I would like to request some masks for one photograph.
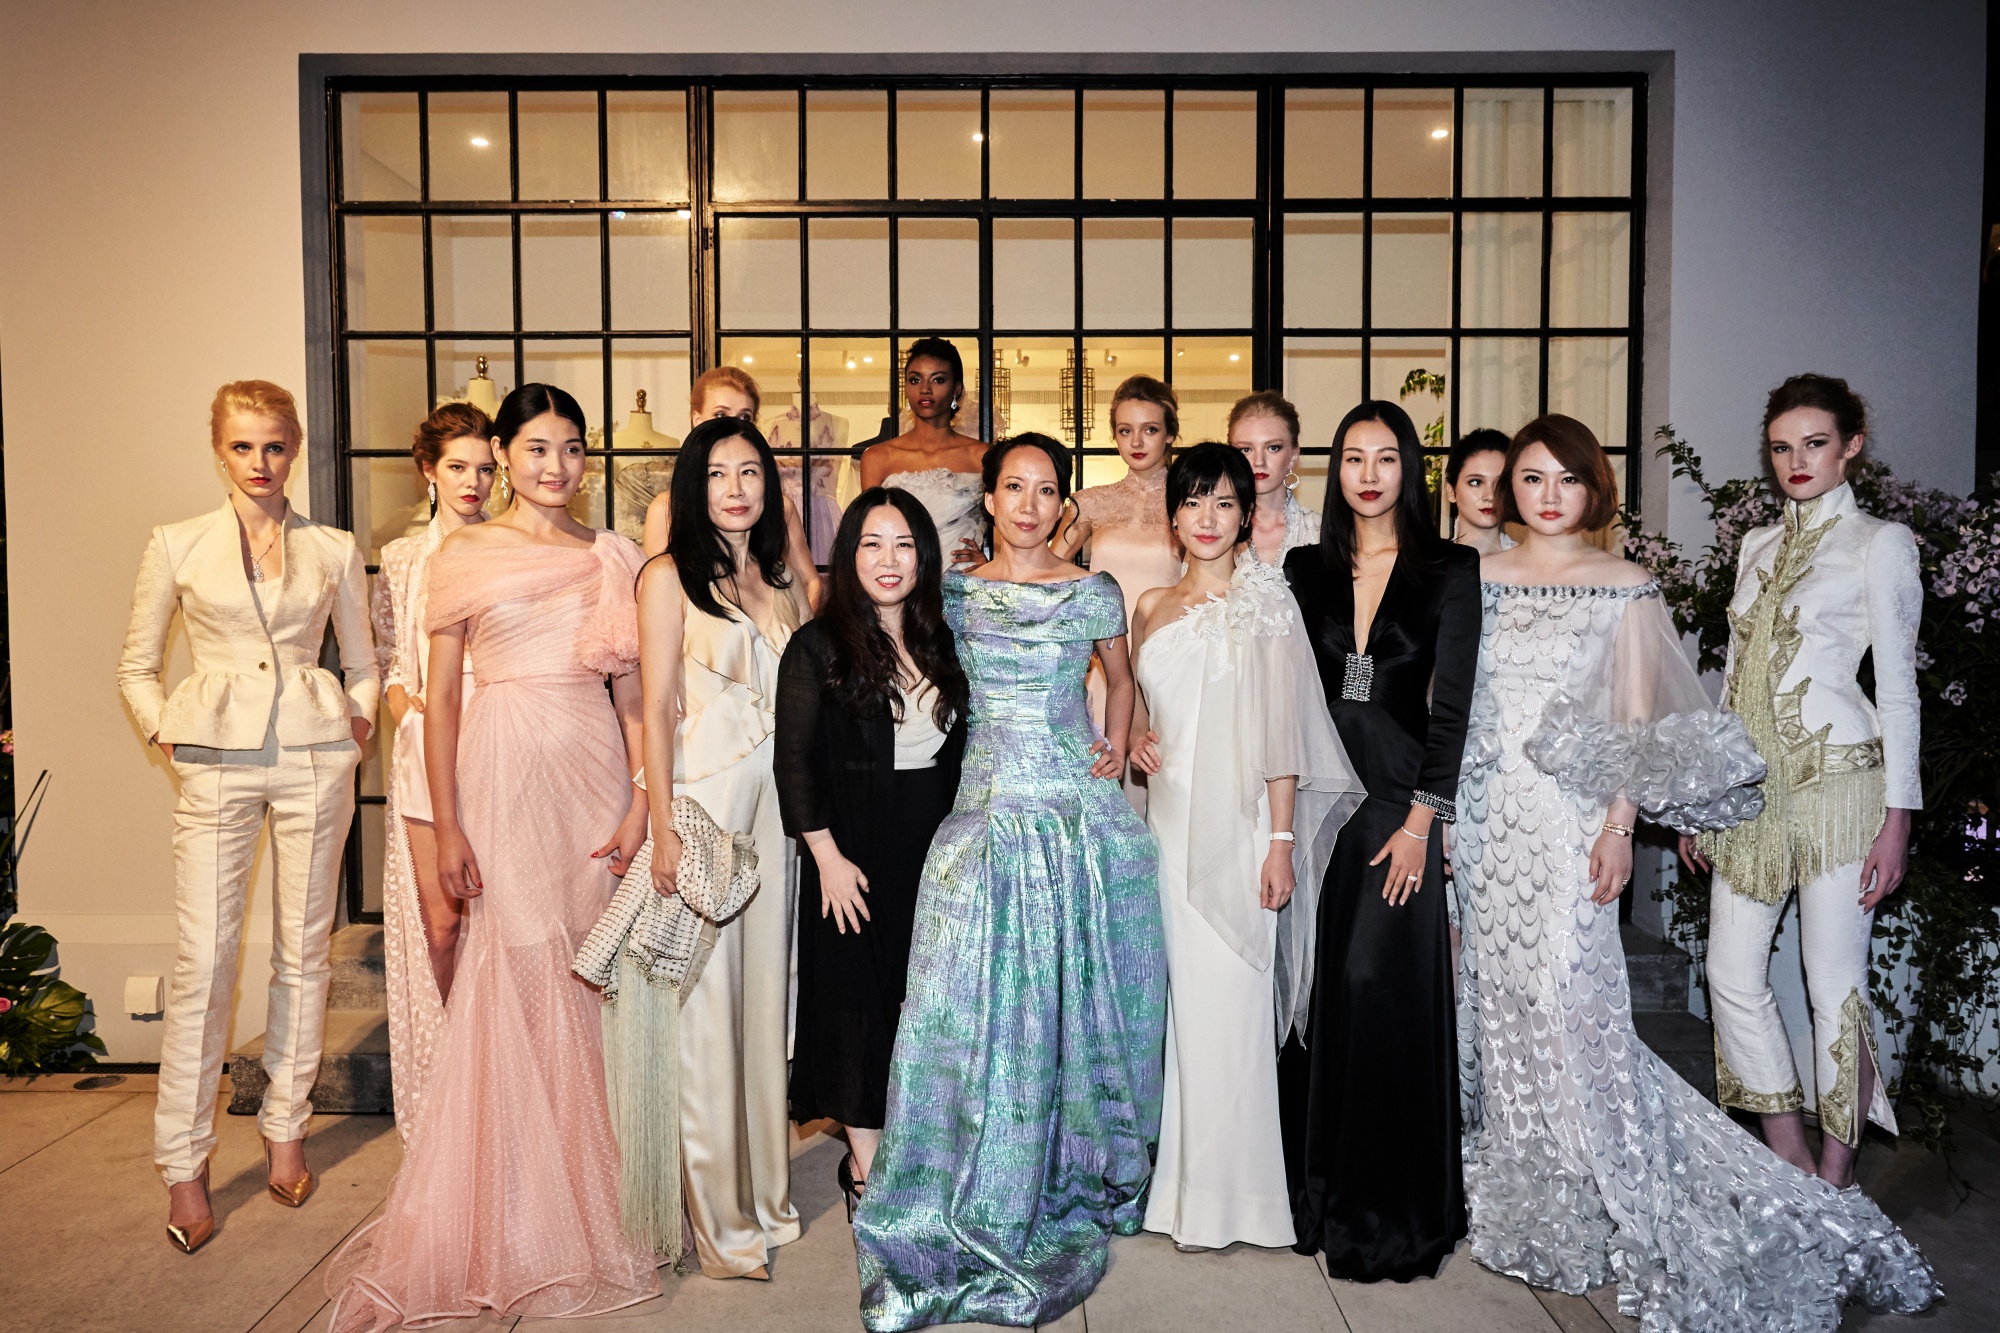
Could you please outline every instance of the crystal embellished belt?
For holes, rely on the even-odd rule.
[[[1348,653],[1346,657],[1341,697],[1346,700],[1366,702],[1371,700],[1375,668],[1373,659],[1371,655]]]

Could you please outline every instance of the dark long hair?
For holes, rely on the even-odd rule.
[[[670,511],[671,528],[666,553],[672,557],[689,602],[701,611],[721,619],[734,619],[716,595],[716,584],[737,572],[732,551],[710,517],[707,474],[711,452],[722,442],[738,438],[748,441],[756,451],[764,476],[763,510],[749,534],[749,553],[772,588],[790,587],[785,561],[787,535],[782,488],[774,455],[761,432],[751,422],[734,418],[716,418],[698,423],[684,439],[671,482]]]
[[[1396,437],[1403,479],[1394,512],[1399,554],[1429,564],[1445,543],[1432,526],[1425,477],[1425,459],[1420,438],[1408,414],[1397,404],[1384,400],[1368,400],[1356,406],[1342,419],[1332,440],[1331,470],[1322,513],[1321,543],[1330,569],[1352,571],[1355,553],[1354,514],[1339,485],[1340,462],[1346,435],[1355,424],[1373,421],[1387,426]]]
[[[954,638],[943,617],[942,590],[943,555],[934,522],[922,503],[901,488],[876,486],[861,493],[844,511],[830,558],[827,595],[819,615],[833,651],[828,686],[849,707],[862,716],[874,716],[886,708],[897,722],[902,721],[902,702],[896,687],[901,669],[896,650],[861,582],[856,561],[867,518],[878,507],[894,507],[904,518],[916,543],[917,567],[914,586],[902,605],[902,639],[917,670],[937,690],[933,718],[942,731],[964,714],[969,702],[969,684],[956,655]]]

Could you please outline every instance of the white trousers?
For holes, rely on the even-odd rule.
[[[1874,1047],[1868,976],[1873,913],[1859,909],[1861,861],[1834,867],[1798,890],[1801,951],[1811,1012],[1815,1102],[1824,1130],[1852,1145],[1859,1142],[1864,1117],[1854,1114],[1863,1046],[1876,1067],[1875,1089],[1865,1118],[1896,1132]],[[1722,1104],[1765,1114],[1803,1109],[1806,1097],[1770,977],[1773,941],[1786,904],[1765,905],[1735,892],[1721,873],[1713,878],[1707,968],[1718,1061],[1718,1096]]]
[[[214,1117],[255,850],[264,826],[270,826],[274,883],[272,966],[262,1063],[270,1078],[258,1123],[264,1138],[284,1143],[302,1137],[312,1110],[308,1097],[320,1065],[330,976],[329,939],[337,901],[339,864],[355,808],[353,778],[360,750],[352,740],[281,749],[272,733],[260,751],[215,750],[191,745],[176,746],[173,767],[181,785],[174,835],[178,950],[164,1022],[156,1115],[156,1163],[170,1184],[196,1180],[215,1144]]]

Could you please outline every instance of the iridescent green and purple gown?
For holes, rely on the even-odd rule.
[[[1092,778],[1085,680],[1094,642],[1125,634],[1124,604],[1116,581],[1102,573],[1062,584],[1016,584],[945,575],[944,607],[972,688],[970,729],[956,804],[934,838],[920,888],[906,999],[895,1047],[884,1136],[855,1223],[864,1324],[877,1332],[973,1320],[1021,1326],[1054,1321],[1088,1296],[1106,1270],[1109,1236],[1139,1231],[1160,1122],[1166,973],[1156,883],[1157,845],[1114,781]]]

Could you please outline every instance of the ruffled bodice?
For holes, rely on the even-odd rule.
[[[540,545],[486,545],[476,550],[462,545],[441,550],[431,563],[426,628],[430,633],[461,621],[471,621],[467,645],[476,677],[484,686],[524,679],[572,676],[584,678],[629,674],[638,664],[636,606],[632,584],[642,560],[636,547],[612,531],[599,530],[592,548],[578,549]]]
[[[758,748],[775,731],[779,668],[785,647],[806,616],[796,586],[773,590],[772,623],[760,631],[745,614],[719,599],[731,618],[722,620],[684,602],[683,657],[679,722],[674,751],[676,784],[696,782],[728,768]]]
[[[964,473],[941,467],[894,473],[882,479],[883,486],[900,488],[910,493],[924,505],[938,530],[941,548],[946,560],[963,539],[978,542],[982,535],[982,479],[979,473]]]
[[[1282,549],[1275,564],[1282,567],[1286,554],[1300,547],[1318,544],[1321,534],[1321,515],[1307,509],[1298,502],[1295,495],[1287,492],[1284,508],[1286,528]],[[1247,547],[1250,558],[1262,562],[1256,552],[1254,539]]]

